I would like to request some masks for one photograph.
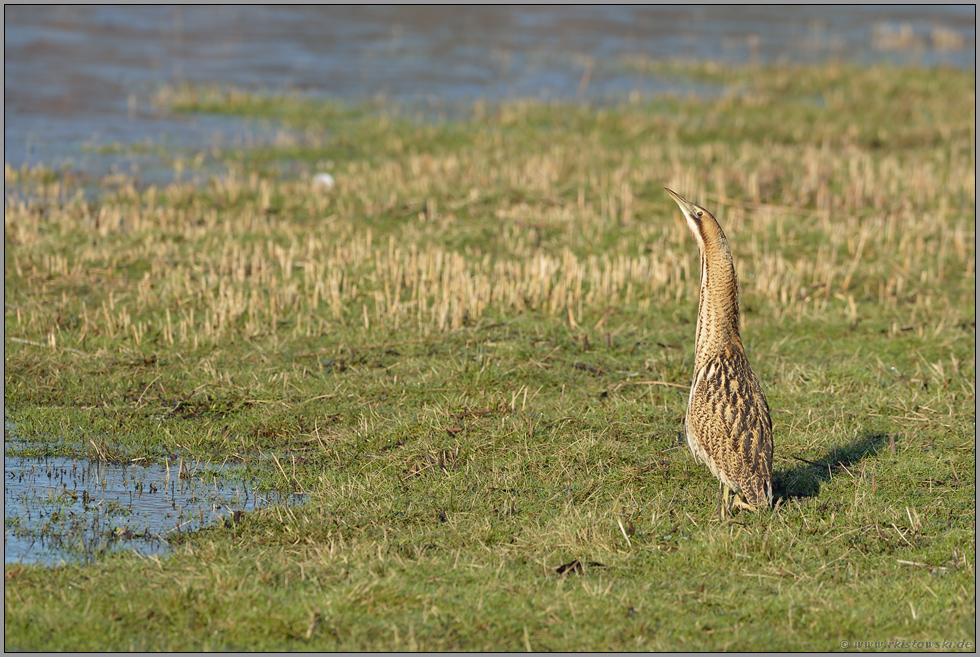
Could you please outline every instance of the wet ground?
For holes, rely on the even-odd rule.
[[[234,468],[184,461],[144,465],[140,462],[117,464],[85,459],[57,458],[40,459],[12,457],[5,455],[4,486],[4,562],[40,563],[52,565],[68,561],[88,561],[115,550],[132,549],[144,555],[161,554],[169,550],[174,537],[205,526],[238,523],[244,514],[266,505],[299,502],[302,496],[257,491],[248,477],[236,473]]]

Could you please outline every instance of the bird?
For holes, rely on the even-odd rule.
[[[698,314],[696,330],[694,374],[684,423],[687,441],[696,462],[703,462],[720,481],[719,500],[719,520],[723,522],[734,506],[754,511],[773,504],[772,467],[773,445],[771,414],[763,389],[747,358],[740,334],[739,319],[739,286],[727,237],[713,215],[702,207],[688,201],[669,189],[664,188],[682,211],[688,227],[697,244],[700,256],[700,281]]]

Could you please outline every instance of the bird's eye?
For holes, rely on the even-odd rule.
[[[697,212],[697,217],[700,218],[701,218],[703,213],[700,211]]]

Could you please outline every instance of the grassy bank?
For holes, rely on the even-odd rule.
[[[647,65],[656,72],[730,85],[715,99],[667,97],[602,108],[522,102],[474,106],[471,117],[445,123],[235,90],[176,88],[159,96],[168,107],[283,122],[276,142],[245,150],[189,154],[177,164],[187,180],[205,160],[221,170],[204,181],[149,188],[119,176],[103,181],[96,201],[65,171],[5,169],[5,419],[31,450],[117,460],[181,458],[264,463],[269,486],[306,493],[306,503],[247,514],[243,522],[192,533],[165,559],[115,555],[88,566],[5,566],[5,646],[24,649],[625,650],[831,650],[848,641],[975,641],[975,74],[955,71],[827,66],[732,70],[704,65]],[[678,441],[692,368],[698,269],[696,248],[664,185],[712,210],[729,236],[742,286],[743,340],[773,408],[778,509],[718,525],[715,481]],[[327,169],[338,183],[332,191],[312,189],[309,176]]]

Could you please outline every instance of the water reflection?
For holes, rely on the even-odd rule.
[[[173,536],[209,525],[237,522],[243,513],[268,505],[299,501],[302,496],[256,491],[251,481],[231,468],[210,466],[182,461],[166,464],[117,464],[85,459],[59,458],[36,459],[5,456],[4,489],[4,562],[55,564],[70,561],[89,561],[111,551],[133,549],[144,555],[165,553]]]

